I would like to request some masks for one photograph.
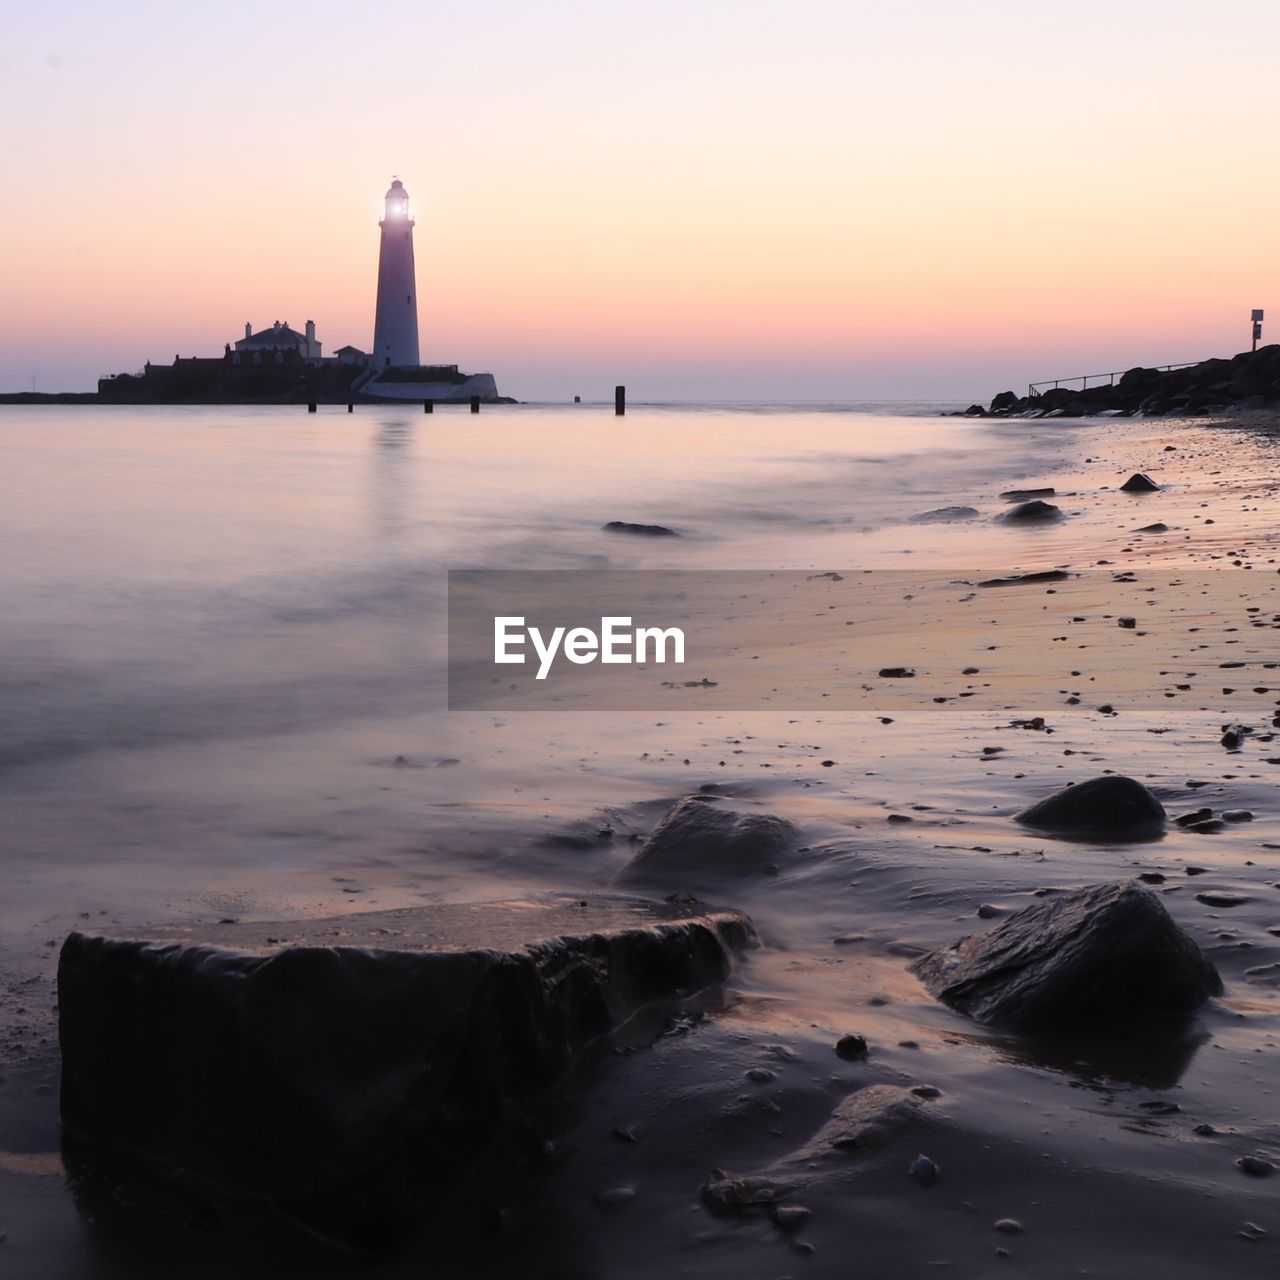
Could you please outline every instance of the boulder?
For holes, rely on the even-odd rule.
[[[1063,518],[1063,513],[1058,506],[1038,499],[1034,499],[1020,503],[998,518],[1003,522],[1012,522],[1019,523],[1056,521]]]
[[[1023,503],[1036,499],[1042,499],[1055,496],[1056,492],[1055,487],[1042,487],[1038,488],[1018,489],[1001,492],[1000,497],[1004,500],[1017,503]]]
[[[1160,900],[1148,889],[1131,882],[1095,885],[1057,896],[1017,912],[986,933],[969,936],[920,958],[910,968],[933,996],[977,1021],[1032,1033],[1052,1033],[1083,1024],[1146,1025],[1184,1018],[1223,989],[1219,974],[1194,941],[1171,919]]]
[[[1161,487],[1144,473],[1133,473],[1120,487],[1121,491],[1132,493],[1142,493],[1158,491]]]
[[[656,882],[679,888],[679,882],[692,882],[711,876],[761,874],[776,861],[796,839],[796,829],[788,822],[773,815],[727,809],[710,796],[689,796],[677,803],[665,816],[618,878],[621,883]]]
[[[681,536],[674,530],[662,525],[632,523],[614,520],[607,523],[602,527],[604,531],[650,537]]]
[[[1119,775],[1103,775],[1081,783],[1064,787],[1014,815],[1014,820],[1028,826],[1063,835],[1075,835],[1087,838],[1144,838],[1160,834],[1164,828],[1166,815],[1163,806],[1145,786],[1134,779]]]
[[[355,1248],[378,1247],[403,1234],[498,1136],[506,1123],[553,1084],[587,1043],[609,1032],[645,1002],[685,994],[726,977],[734,949],[753,942],[747,918],[686,901],[660,903],[609,895],[434,906],[318,920],[72,933],[62,947],[58,973],[63,1123],[70,1137],[144,1157],[223,1192],[268,1200],[291,1216]]]
[[[1012,410],[1019,402],[1019,396],[1012,390],[1007,390],[996,395],[991,402],[990,409],[994,412]]]

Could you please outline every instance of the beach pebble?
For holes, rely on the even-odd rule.
[[[631,1204],[636,1197],[636,1191],[633,1186],[623,1185],[594,1192],[592,1197],[593,1203],[599,1208],[606,1211],[612,1211],[623,1208]]]
[[[879,670],[878,674],[880,678],[892,678],[896,679],[905,678],[913,678],[915,675],[915,671],[907,667],[887,667]]]
[[[1235,1162],[1242,1172],[1252,1177],[1268,1177],[1274,1172],[1275,1166],[1273,1162],[1264,1158],[1253,1155],[1248,1155],[1238,1158]]]
[[[934,1100],[941,1096],[941,1090],[931,1085],[923,1084],[912,1087],[910,1091],[912,1094],[926,1100]]]
[[[976,913],[979,918],[984,919],[992,919],[998,917],[1001,913],[999,908],[991,904],[984,903],[978,906]]]
[[[941,1175],[939,1166],[930,1158],[923,1154],[919,1154],[912,1163],[908,1171],[908,1176],[920,1186],[926,1188],[934,1185],[939,1179]]]
[[[868,1052],[868,1045],[865,1037],[859,1034],[851,1033],[843,1036],[836,1042],[835,1049],[838,1056],[847,1061],[859,1060],[866,1057]]]
[[[744,1074],[747,1079],[754,1083],[761,1084],[772,1082],[777,1079],[777,1073],[767,1068],[760,1067],[756,1067],[747,1070]]]
[[[650,537],[679,536],[676,531],[664,526],[632,523],[614,520],[607,523],[602,527],[604,531],[637,535]]]
[[[1127,629],[1135,629],[1137,624],[1135,617],[1127,616],[1117,618],[1117,624],[1120,628]]]
[[[1245,895],[1223,892],[1207,891],[1196,894],[1196,900],[1211,907],[1224,908],[1231,908],[1243,905],[1252,900]]]
[[[1130,493],[1141,492],[1155,492],[1161,487],[1144,473],[1139,472],[1131,475],[1120,487],[1121,491]]]
[[[1205,821],[1212,817],[1212,809],[1205,807],[1175,817],[1173,822],[1182,827],[1188,827],[1196,823]]]
[[[787,1231],[797,1230],[805,1224],[811,1216],[811,1211],[806,1207],[798,1205],[779,1205],[772,1212],[772,1220],[780,1230]]]
[[[994,1229],[1004,1234],[1018,1234],[1022,1233],[1024,1229],[1021,1223],[1016,1219],[1009,1217],[996,1220],[993,1225]]]
[[[1231,809],[1223,812],[1222,816],[1225,821],[1233,823],[1247,822],[1252,821],[1254,816],[1252,812],[1246,809]]]

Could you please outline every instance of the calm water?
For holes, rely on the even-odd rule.
[[[119,905],[122,884],[148,898],[252,868],[310,867],[336,844],[376,851],[421,828],[421,815],[370,802],[370,762],[406,753],[403,722],[414,717],[413,746],[449,758],[453,733],[440,710],[444,571],[449,567],[796,567],[901,554],[903,539],[936,537],[926,527],[901,525],[905,516],[1041,462],[1053,439],[1026,427],[935,417],[924,407],[640,407],[620,421],[603,407],[520,407],[428,417],[397,408],[328,409],[313,417],[296,408],[8,408],[0,418],[0,524],[9,553],[0,564],[0,681],[6,713],[0,725],[0,784],[5,791],[6,926],[26,920],[34,900],[54,910],[71,885]],[[687,536],[654,543],[601,532],[608,519],[672,524]]]

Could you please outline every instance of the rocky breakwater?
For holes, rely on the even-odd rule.
[[[735,951],[755,941],[748,918],[685,899],[662,902],[612,895],[428,907],[277,924],[236,923],[71,933],[62,947],[59,968],[59,1032],[63,1060],[62,1115],[68,1138],[180,1171],[194,1186],[266,1201],[324,1236],[356,1248],[383,1248],[405,1236],[512,1122],[556,1081],[583,1047],[625,1021],[645,1002],[685,995],[726,978]]]
[[[1280,404],[1280,344],[1226,358],[1209,359],[1186,367],[1165,370],[1137,367],[1124,372],[1114,382],[1085,387],[1051,387],[1036,395],[1021,396],[1010,390],[995,395],[989,407],[973,404],[961,416],[986,417],[1081,417],[1104,413],[1114,416],[1142,416],[1214,414],[1234,409],[1260,409]]]

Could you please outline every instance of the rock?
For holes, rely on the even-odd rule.
[[[1056,491],[1054,487],[1035,488],[1011,490],[1002,492],[999,496],[1004,500],[1016,503],[1023,503],[1033,500],[1056,496]]]
[[[811,1212],[808,1208],[798,1205],[780,1205],[773,1209],[771,1216],[774,1223],[781,1231],[788,1232],[798,1230],[811,1218]]]
[[[765,1178],[743,1177],[716,1167],[699,1190],[699,1197],[703,1204],[714,1216],[725,1217],[741,1216],[756,1210],[770,1211],[791,1188],[785,1183]]]
[[[62,948],[58,972],[63,1124],[69,1136],[142,1156],[229,1192],[273,1203],[290,1216],[356,1248],[383,1247],[415,1226],[425,1210],[499,1134],[506,1120],[542,1096],[583,1048],[649,1001],[698,989],[728,975],[733,949],[751,944],[754,932],[745,916],[698,905],[598,895],[426,907],[284,923],[220,926],[211,941],[198,925],[70,934]]]
[[[1185,813],[1174,818],[1176,824],[1183,827],[1189,827],[1212,818],[1212,809],[1205,807]]]
[[[880,678],[891,678],[895,679],[914,678],[916,672],[912,669],[907,667],[887,667],[879,670],[878,674]]]
[[[611,521],[602,526],[604,531],[651,537],[680,536],[676,531],[665,526],[615,521]]]
[[[993,412],[1009,410],[1015,407],[1019,401],[1018,395],[1013,390],[1006,390],[993,397],[990,407]]]
[[[864,1037],[858,1034],[848,1034],[841,1037],[835,1045],[835,1051],[840,1058],[849,1061],[864,1059],[868,1052],[868,1044]]]
[[[1236,1164],[1247,1175],[1257,1177],[1269,1177],[1276,1170],[1273,1162],[1264,1158],[1253,1155],[1246,1155],[1237,1159]]]
[[[1246,726],[1238,725],[1230,725],[1225,728],[1220,739],[1220,745],[1232,751],[1237,750],[1241,747],[1244,739],[1251,732]]]
[[[1054,569],[1054,570],[1038,571],[979,581],[977,585],[982,588],[986,588],[1019,585],[1025,585],[1066,580],[1071,576],[1067,571]]]
[[[1133,473],[1120,487],[1121,491],[1131,493],[1141,493],[1158,491],[1161,487],[1144,473]]]
[[[1169,916],[1159,899],[1149,890],[1133,883],[1110,883],[1062,894],[1018,911],[986,933],[965,937],[916,961],[910,968],[935,998],[978,1021],[1030,1032],[1050,1032],[1078,1023],[1131,1024],[1187,1015],[1223,989],[1218,973],[1189,936]]]
[[[931,523],[960,521],[975,518],[979,515],[977,510],[968,506],[948,506],[917,513],[910,517],[911,522],[918,523]]]
[[[1129,616],[1122,616],[1117,619],[1117,625],[1123,629],[1135,629],[1137,624],[1135,617]]]
[[[835,1154],[864,1153],[879,1151],[916,1123],[925,1100],[896,1085],[875,1084],[856,1091],[839,1104],[830,1118],[810,1141],[778,1162],[778,1167],[805,1166],[816,1160],[829,1159]]]
[[[939,1166],[927,1156],[919,1154],[908,1169],[908,1176],[919,1185],[926,1188],[935,1185],[941,1175]]]
[[[746,1078],[753,1083],[761,1084],[770,1083],[777,1079],[777,1073],[769,1068],[761,1067],[755,1067],[747,1070],[744,1074]]]
[[[1197,901],[1215,908],[1227,909],[1244,905],[1252,900],[1246,895],[1217,891],[1205,891],[1195,895]]]
[[[987,416],[987,411],[980,405],[976,404],[972,404],[963,412],[963,416],[978,417],[983,417]]]
[[[1123,839],[1156,835],[1163,830],[1166,816],[1163,807],[1153,794],[1139,781],[1120,775],[1103,775],[1075,785],[1065,787],[1016,814],[1014,820],[1024,825],[1060,834]]]
[[[1231,809],[1223,812],[1222,817],[1226,822],[1233,823],[1251,822],[1255,815],[1250,811],[1246,809]]]
[[[1011,1218],[1002,1218],[995,1221],[993,1225],[994,1229],[1004,1234],[1018,1234],[1022,1233],[1024,1229],[1022,1225],[1018,1220]]]
[[[1027,523],[1032,522],[1049,522],[1063,519],[1063,513],[1060,508],[1053,504],[1036,499],[1021,503],[999,517],[1002,522]]]
[[[627,1207],[636,1199],[636,1189],[632,1186],[624,1185],[595,1192],[592,1197],[593,1203],[600,1209],[610,1212]]]
[[[1169,526],[1163,522],[1158,522],[1138,528],[1134,531],[1145,533],[1163,533],[1169,531]]]
[[[770,814],[744,813],[720,807],[716,801],[704,796],[689,796],[677,803],[666,815],[618,877],[622,883],[658,880],[668,883],[682,879],[698,879],[710,874],[750,875],[763,873],[794,843],[797,833],[791,823]]]

